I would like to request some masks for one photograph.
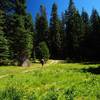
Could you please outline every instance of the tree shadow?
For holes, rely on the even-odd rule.
[[[93,74],[97,74],[96,75],[100,74],[100,66],[99,66],[95,68],[91,67],[86,69],[87,68],[83,68],[82,71],[83,72],[89,72]]]
[[[95,64],[100,64],[100,61],[83,61],[82,64],[86,65]]]

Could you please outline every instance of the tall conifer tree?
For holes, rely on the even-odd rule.
[[[41,43],[39,42],[43,41],[47,42],[48,34],[48,22],[47,18],[46,11],[45,7],[42,5],[40,7],[40,13],[38,13],[36,17],[36,23],[35,24],[36,28],[35,26],[37,37],[36,41],[37,39],[37,43]]]
[[[54,3],[52,7],[52,10],[50,22],[50,42],[51,40],[50,44],[51,52],[51,57],[54,58],[59,58],[61,46],[61,40],[60,31],[60,27],[59,20],[57,12],[57,5]]]
[[[8,16],[7,21],[7,25],[9,24],[9,26],[7,26],[7,30],[9,29],[8,34],[7,34],[11,45],[10,46],[12,53],[12,59],[15,59],[18,63],[19,65],[24,66],[28,66],[30,57],[31,57],[33,46],[33,27],[32,22],[29,21],[32,21],[30,15],[29,16],[26,12],[26,0],[16,0],[13,2],[14,6],[13,9],[15,10],[11,13],[12,14]]]
[[[80,54],[83,59],[87,58],[88,54],[88,51],[89,53],[87,46],[88,48],[88,42],[90,31],[90,22],[88,13],[83,9],[82,8],[82,12],[81,17],[83,21],[84,30],[83,31],[84,35],[83,39],[80,44],[80,50],[81,54]]]
[[[98,12],[94,9],[93,9],[90,19],[91,23],[91,27],[89,28],[91,28],[91,32],[88,37],[88,43],[87,41],[88,46],[87,47],[89,51],[88,50],[88,54],[89,58],[96,60],[96,59],[100,59],[100,52],[99,54],[100,48],[100,27],[99,29],[100,25],[100,18]]]
[[[66,10],[65,15],[66,31],[66,55],[67,57],[71,57],[72,56],[73,48],[73,35],[72,37],[73,32],[70,31],[72,31],[71,27],[72,29],[72,25],[73,19],[72,18],[74,14],[74,13],[76,10],[75,6],[74,5],[73,0],[70,0],[68,8],[68,10]]]
[[[76,9],[74,5],[73,0],[70,0],[69,6],[67,11],[65,15],[66,17],[66,53],[68,57],[78,57],[78,59],[80,54],[79,53],[80,42],[84,35],[83,32],[83,22],[79,13]]]
[[[3,13],[5,12],[0,9],[0,65],[3,64],[8,64],[8,60],[10,56],[9,53],[8,41],[7,41],[4,30],[5,17],[4,16],[5,14]]]

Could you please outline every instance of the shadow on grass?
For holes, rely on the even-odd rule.
[[[83,70],[82,68],[82,72],[89,72],[93,74],[100,74],[100,66],[99,66],[95,68],[91,67],[87,69],[84,68]]]
[[[81,63],[85,65],[89,65],[92,64],[90,65],[95,64],[100,64],[100,61],[85,61]]]

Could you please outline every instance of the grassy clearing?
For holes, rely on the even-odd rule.
[[[9,74],[10,72],[10,75],[4,78],[1,78],[0,81],[0,88],[1,92],[0,94],[1,100],[2,100],[3,97],[3,100],[100,100],[100,74],[95,74],[88,72],[88,69],[91,68],[95,68],[99,66],[99,64],[90,64],[86,65],[82,64],[75,63],[77,64],[57,63],[58,64],[51,63],[50,65],[48,64],[43,68],[42,69],[40,64],[33,64],[33,66],[28,69],[29,68],[24,68],[16,67],[18,68],[12,67],[11,66],[11,70],[9,67],[2,67],[0,70],[0,75],[3,75],[7,73]],[[26,73],[24,73],[22,72],[27,70],[33,70]]]

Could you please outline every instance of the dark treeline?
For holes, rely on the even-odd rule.
[[[51,56],[50,57],[54,59],[64,59],[81,60],[100,60],[100,53],[99,55],[100,47],[100,42],[99,37],[100,39],[99,33],[100,35],[100,28],[99,30],[100,24],[100,17],[96,9],[93,9],[90,17],[87,12],[83,9],[82,10],[81,15],[79,12],[76,8],[74,4],[73,0],[70,0],[68,8],[61,14],[61,18],[60,19],[57,13],[58,8],[56,3],[53,4],[52,7],[51,17],[49,22],[50,22],[48,26],[47,22],[48,23],[46,15],[46,10],[44,6],[42,5],[40,8],[40,13],[37,14],[35,22],[35,31],[37,35],[38,33],[38,39],[41,40],[37,42],[45,41],[47,43],[50,53]]]
[[[44,57],[45,60],[48,60],[49,58],[56,59],[63,59],[80,60],[84,61],[85,60],[91,60],[95,61],[100,60],[100,17],[96,9],[93,9],[90,17],[87,12],[83,9],[81,15],[79,12],[76,8],[74,4],[73,0],[70,0],[68,8],[61,14],[61,18],[60,19],[57,12],[58,8],[56,3],[53,4],[52,7],[51,17],[49,23],[46,13],[46,9],[42,4],[40,7],[40,11],[41,12],[37,13],[36,18],[34,24],[33,23],[31,14],[27,13],[26,10],[26,0],[0,0],[0,65],[14,64],[23,66],[27,66],[30,64],[30,60],[35,60],[36,58],[40,59]]]

